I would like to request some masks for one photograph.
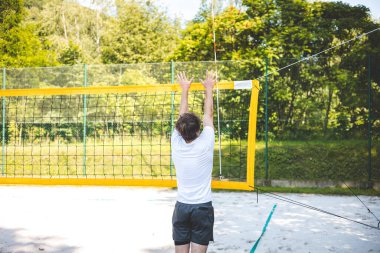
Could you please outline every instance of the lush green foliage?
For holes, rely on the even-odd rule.
[[[94,9],[87,8],[74,1],[54,0],[37,1],[33,0],[17,1],[10,0],[5,2],[19,3],[11,5],[3,4],[9,8],[16,8],[19,13],[10,15],[8,10],[1,11],[4,16],[8,17],[9,22],[17,23],[23,20],[22,28],[36,35],[43,49],[47,49],[51,53],[48,57],[41,52],[41,56],[37,51],[37,56],[51,59],[54,62],[36,62],[34,66],[54,65],[58,62],[65,65],[69,65],[81,63],[121,63],[154,62],[164,61],[171,55],[179,39],[178,34],[179,26],[177,21],[170,20],[165,13],[156,6],[146,1],[115,1],[101,0],[93,1]],[[19,66],[14,62],[7,61],[3,66]],[[22,55],[24,49],[20,48],[17,53]],[[29,33],[26,38],[31,38]]]
[[[34,26],[24,22],[25,16],[25,11],[22,0],[5,0],[0,2],[0,53],[0,65],[6,67],[10,66],[21,67],[35,66],[54,65],[56,62],[54,58],[54,55],[44,48],[43,42],[34,34]]]
[[[117,13],[117,19],[113,20],[109,33],[105,37],[104,41],[105,45],[102,51],[102,60],[106,63],[127,63],[164,61],[173,51],[178,40],[176,26],[172,24],[162,11],[148,1],[144,3],[133,1],[128,2],[120,1],[116,1]]]
[[[380,45],[375,42],[380,40],[380,31],[369,36],[335,48],[314,58],[279,71],[278,69],[350,39],[357,35],[379,27],[379,24],[370,19],[368,9],[363,6],[352,7],[340,2],[316,2],[284,0],[278,1],[243,1],[244,10],[229,6],[215,17],[216,47],[218,59],[229,60],[251,59],[251,63],[242,66],[238,79],[250,79],[264,76],[266,58],[267,58],[270,75],[269,82],[269,130],[272,137],[277,139],[344,138],[353,138],[366,135],[368,123],[368,82],[372,82],[372,125],[376,133],[380,133],[379,88],[378,84],[380,53]],[[213,60],[212,20],[210,15],[204,15],[205,11],[203,8],[200,16],[186,27],[179,47],[172,58],[176,60]],[[264,133],[264,101],[261,102],[259,112],[259,136]],[[369,56],[371,56],[371,65],[369,68]],[[264,86],[264,77],[260,82]],[[372,74],[368,78],[370,70]]]
[[[272,192],[296,193],[316,194],[333,195],[346,195],[351,196],[353,195],[351,191],[349,189],[345,188],[297,188],[275,187],[260,187],[263,191]],[[380,191],[372,189],[358,189],[354,188],[356,189],[352,189],[356,195],[376,196],[380,196]]]
[[[323,181],[330,180],[359,180],[364,181],[368,179],[367,162],[368,164],[367,149],[367,144],[366,140],[351,140],[347,141],[294,141],[270,142],[269,147],[269,178],[273,179],[300,180],[319,180]],[[263,144],[259,144],[256,155],[255,177],[263,179],[265,175],[264,149]],[[372,161],[374,165],[380,165],[380,157],[376,154]],[[380,178],[380,171],[374,167],[373,173],[375,178]],[[372,151],[375,152],[380,149],[379,143],[375,143]]]
[[[84,82],[84,63],[91,64],[106,63],[110,65],[89,65],[88,85],[122,85],[148,83],[155,84],[171,82],[171,67],[168,61],[175,61],[175,71],[187,71],[199,78],[207,68],[217,68],[220,80],[239,80],[259,78],[262,88],[265,83],[264,75],[267,67],[270,74],[268,80],[268,104],[269,136],[271,141],[305,141],[306,145],[295,146],[288,142],[283,146],[275,144],[270,147],[271,174],[275,179],[284,176],[291,178],[325,178],[343,176],[345,167],[351,168],[349,175],[362,179],[365,173],[367,153],[365,143],[344,142],[343,146],[312,142],[316,140],[363,140],[369,136],[368,128],[372,126],[372,154],[375,168],[379,168],[380,116],[380,31],[342,45],[300,63],[296,62],[369,31],[380,27],[379,22],[371,19],[368,8],[361,6],[352,6],[339,2],[324,2],[301,0],[268,0],[216,1],[214,22],[211,16],[210,2],[204,0],[197,16],[181,30],[178,20],[171,20],[164,11],[150,1],[140,0],[94,0],[95,9],[86,8],[74,1],[56,0],[5,0],[0,2],[0,65],[7,68],[7,88],[56,87],[82,86]],[[223,107],[220,111],[222,132],[228,131],[229,136],[235,140],[246,138],[247,130],[237,121],[222,122],[224,118],[248,113],[249,94],[241,92],[222,95]],[[60,132],[52,132],[52,119],[39,127],[27,128],[20,123],[8,128],[6,136],[21,136],[27,140],[39,131],[54,141],[54,135],[59,135],[68,142],[81,139],[81,127],[68,124],[61,127]],[[102,135],[108,131],[108,114],[113,113],[119,117],[124,117],[121,111],[110,111],[119,101],[103,97],[97,100],[98,109],[88,107],[88,117],[97,114],[104,123],[101,129],[88,127],[88,135]],[[259,140],[263,140],[265,133],[265,92],[261,88],[260,95],[257,134]],[[226,61],[214,65],[210,63],[177,64],[182,61],[214,61],[213,31],[215,31],[217,59]],[[51,116],[72,113],[70,101],[61,108],[54,108],[51,100]],[[52,66],[57,65],[76,65],[69,68],[64,67],[58,68],[8,69],[13,67]],[[112,65],[114,63],[167,62],[162,64]],[[68,120],[74,121],[83,116],[80,111],[72,114]],[[10,100],[8,107],[16,107],[20,101]],[[264,165],[260,157],[257,161],[257,169]],[[151,115],[159,113],[157,107],[149,111]],[[124,131],[124,126],[116,123],[118,131]],[[25,111],[23,117],[31,117],[30,111]],[[302,174],[301,168],[308,168],[307,174]],[[287,171],[281,171],[282,164],[286,164]],[[154,100],[148,99],[143,103],[152,104]],[[9,117],[14,117],[17,112],[9,112]],[[35,115],[45,115],[42,109]],[[132,105],[135,101],[129,100],[126,105]],[[292,66],[280,69],[295,62]],[[324,162],[327,156],[329,163]],[[197,97],[198,102],[203,98]]]

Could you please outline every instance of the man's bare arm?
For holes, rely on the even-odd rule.
[[[183,115],[183,114],[188,112],[188,92],[192,82],[193,78],[189,79],[187,78],[185,73],[184,72],[180,72],[177,76],[178,82],[180,85],[182,90],[180,107],[179,116]]]
[[[201,81],[206,90],[205,92],[204,111],[204,115],[203,122],[204,126],[209,126],[213,128],[214,128],[213,119],[213,91],[214,85],[216,82],[216,78],[214,73],[212,72],[208,72],[207,70],[206,75],[206,79],[203,81],[202,79]]]

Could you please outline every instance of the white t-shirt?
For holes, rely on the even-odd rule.
[[[213,163],[214,144],[215,142],[214,129],[207,125],[203,130],[199,137],[198,137],[190,143],[186,143],[177,130],[174,130],[171,138],[172,152],[172,157],[176,170],[177,184],[178,190],[177,197],[177,201],[188,204],[194,204],[205,203],[211,201],[211,178]]]

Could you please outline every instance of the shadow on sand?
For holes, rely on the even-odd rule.
[[[169,246],[157,248],[145,249],[141,252],[144,253],[174,253],[175,249],[174,248],[174,244],[173,246]]]
[[[76,247],[54,243],[54,241],[60,240],[60,237],[48,236],[42,236],[40,237],[23,235],[25,230],[23,229],[12,229],[4,228],[0,227],[0,253],[30,253],[34,252],[65,253],[71,253],[78,252]]]

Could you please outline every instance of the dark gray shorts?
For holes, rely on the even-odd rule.
[[[173,214],[172,220],[173,228],[173,239],[176,245],[183,245],[192,242],[202,245],[208,245],[210,241],[213,241],[214,210],[211,202],[204,203],[200,204],[185,204],[177,201],[175,207]]]

